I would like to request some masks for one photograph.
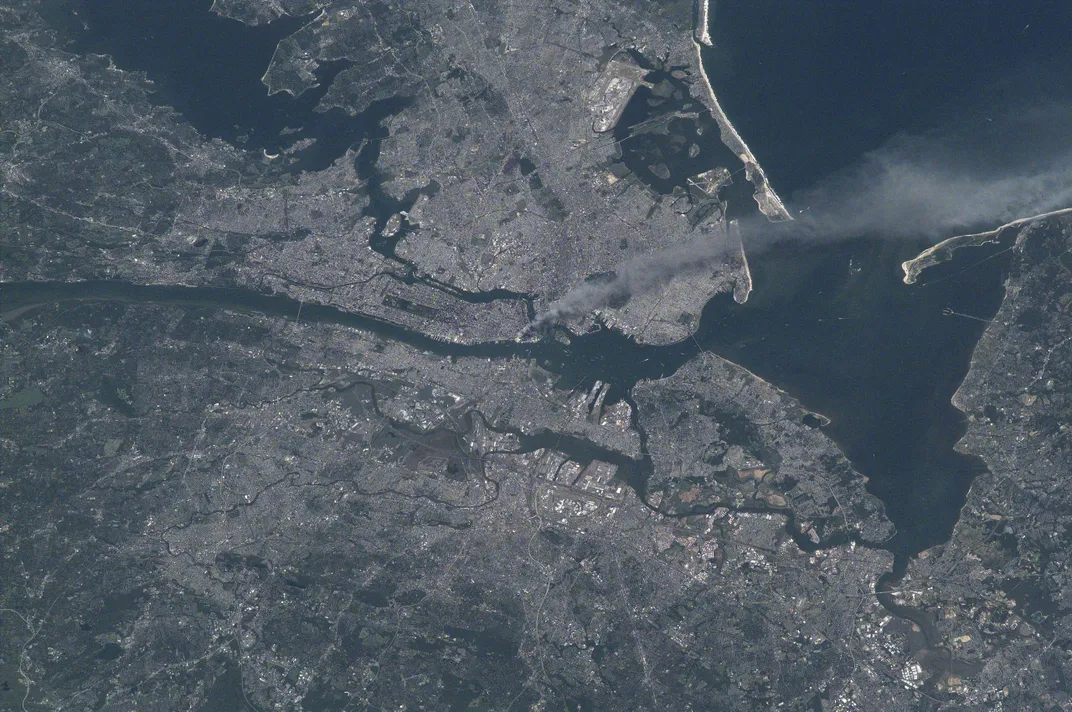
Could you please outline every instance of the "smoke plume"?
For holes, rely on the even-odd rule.
[[[1020,106],[1001,112],[989,108],[950,117],[944,130],[898,135],[850,167],[818,182],[814,187],[794,195],[789,207],[795,219],[774,225],[758,214],[739,222],[746,252],[751,255],[777,242],[790,240],[829,241],[863,236],[939,240],[959,234],[995,228],[1010,221],[1072,206],[1072,102],[1045,105]],[[627,262],[609,282],[581,284],[550,305],[533,323],[532,329],[544,328],[557,321],[576,317],[625,297],[657,289],[677,274],[709,266],[729,248],[725,238],[689,243]]]
[[[940,240],[961,233],[988,229],[1017,219],[1072,206],[1072,105],[1053,105],[991,115],[977,114],[966,118],[953,129],[917,135],[899,134],[879,149],[865,155],[859,163],[824,180],[793,197],[793,209],[796,219],[792,224],[771,228],[749,221],[750,249],[780,239],[836,240],[866,235],[899,238]]]
[[[587,281],[574,288],[552,304],[530,325],[530,331],[541,330],[556,322],[581,316],[593,310],[633,296],[651,291],[663,285],[675,276],[709,267],[718,259],[725,256],[732,249],[737,249],[736,243],[731,246],[724,233],[719,233],[663,250],[650,255],[636,258],[619,266],[615,272],[606,279]]]

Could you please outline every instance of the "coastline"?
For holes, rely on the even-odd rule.
[[[708,27],[709,21],[709,0],[697,0],[696,17],[696,26],[694,29],[694,37],[695,41],[708,47],[713,46]]]
[[[697,25],[694,29],[693,40],[697,66],[705,91],[701,99],[720,128],[720,136],[723,143],[738,156],[745,166],[746,176],[755,189],[753,195],[761,213],[774,223],[793,219],[776,192],[772,189],[762,168],[721,107],[718,101],[703,64],[702,47],[712,45],[707,25],[709,0],[697,0]]]
[[[996,241],[999,233],[1007,228],[1016,228],[1033,221],[1072,213],[1072,207],[1014,220],[988,231],[951,237],[928,248],[912,259],[903,262],[901,266],[904,273],[903,283],[910,285],[915,283],[922,272],[928,268],[949,260],[957,249],[963,247],[978,246]]]

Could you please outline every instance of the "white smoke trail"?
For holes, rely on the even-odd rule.
[[[940,239],[1072,206],[1072,103],[1055,102],[1042,105],[1014,105],[1002,112],[987,106],[984,113],[960,115],[953,125],[918,135],[899,134],[849,168],[821,180],[812,188],[794,196],[794,220],[773,224],[759,214],[740,224],[749,255],[780,241],[795,240],[821,242],[876,235],[886,239]],[[615,278],[600,283],[584,282],[550,305],[530,326],[528,331],[539,330],[627,297],[655,290],[678,274],[708,267],[730,249],[740,249],[740,243],[722,234],[635,259],[620,267]]]
[[[580,284],[552,303],[529,327],[529,331],[542,330],[557,322],[581,316],[593,310],[632,296],[649,292],[663,285],[675,276],[700,270],[709,266],[739,246],[729,244],[723,232],[686,243],[646,256],[635,258],[620,266],[611,278],[603,281],[591,281]]]

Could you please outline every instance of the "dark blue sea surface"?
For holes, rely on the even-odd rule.
[[[706,70],[722,106],[783,198],[852,163],[899,132],[923,133],[936,127],[987,122],[987,110],[1072,100],[1072,3],[1061,0],[1027,0],[1012,2],[989,0],[711,0],[709,29],[715,46],[703,52]],[[993,136],[996,150],[1010,137]]]
[[[955,452],[953,447],[965,431],[966,417],[949,402],[967,371],[974,346],[1001,303],[1003,270],[1007,267],[1007,244],[963,250],[954,261],[928,271],[917,285],[905,285],[895,265],[922,249],[921,243],[864,238],[819,247],[802,243],[786,243],[752,260],[754,291],[748,303],[739,306],[727,295],[720,295],[706,305],[697,339],[699,343],[789,392],[808,408],[831,419],[823,429],[851,460],[855,469],[868,477],[868,490],[881,499],[898,532],[887,545],[897,553],[912,554],[949,538],[972,479],[986,468],[980,459]]]
[[[724,110],[794,213],[793,196],[859,164],[864,156],[903,136],[938,136],[951,142],[948,154],[982,177],[1012,165],[1022,166],[1072,146],[1067,127],[1039,125],[1028,136],[1002,132],[1027,107],[1072,107],[1072,3],[1030,0],[1023,2],[897,0],[816,2],[773,0],[712,0],[709,28],[716,47],[704,51],[705,67]],[[954,452],[953,446],[965,431],[965,418],[949,401],[967,372],[976,342],[1001,303],[1011,232],[999,245],[960,251],[953,264],[929,271],[917,286],[902,284],[899,264],[928,245],[896,234],[875,234],[829,244],[789,244],[751,256],[756,288],[749,303],[740,308],[719,297],[708,305],[699,337],[722,354],[790,392],[832,421],[825,429],[869,480],[868,489],[882,499],[899,533],[890,548],[908,556],[948,538],[973,478],[986,466],[979,459]]]

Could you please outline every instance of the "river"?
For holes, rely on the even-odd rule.
[[[786,244],[750,256],[755,291],[744,306],[718,294],[704,308],[695,339],[663,347],[642,346],[610,329],[578,336],[568,345],[549,339],[536,345],[504,342],[467,346],[447,344],[383,321],[305,303],[302,318],[365,329],[432,351],[489,358],[532,357],[574,379],[615,383],[614,397],[626,397],[635,381],[670,375],[703,347],[744,366],[831,420],[825,428],[884,502],[899,534],[889,547],[905,557],[948,538],[980,461],[952,450],[964,430],[964,417],[949,401],[967,371],[975,343],[1003,298],[1004,246],[972,248],[910,286],[903,285],[898,265],[928,245],[890,235],[873,235],[831,244]],[[1068,29],[1072,7],[1042,2],[1009,4],[953,2],[786,3],[775,0],[723,0],[712,5],[711,30],[716,47],[704,52],[705,66],[724,108],[784,198],[853,163],[900,131],[917,131],[947,120],[951,110],[983,95],[997,101],[990,80],[999,67],[1049,67],[1069,59]],[[366,138],[379,137],[383,117],[405,108],[405,98],[376,103],[360,116],[312,110],[346,62],[323,63],[317,70],[321,86],[294,99],[283,93],[267,97],[260,78],[276,43],[310,18],[286,18],[255,28],[213,15],[210,1],[146,3],[129,0],[83,3],[80,19],[55,17],[76,51],[110,53],[122,68],[144,70],[157,85],[159,99],[176,107],[200,132],[250,150],[273,152],[302,139],[314,139],[294,170],[317,170]],[[5,285],[5,300],[116,299],[208,305],[293,317],[293,305],[284,297],[240,290],[150,287],[101,282],[81,285]],[[384,239],[382,224],[420,194],[397,201],[378,189],[376,140],[360,152],[356,167],[370,185],[370,213],[380,226],[372,247],[409,268],[393,251],[405,231]],[[468,301],[522,299],[532,314],[532,296],[508,292],[464,293],[410,272],[411,276]],[[702,157],[680,157],[665,190],[698,170]],[[754,211],[737,183],[730,198],[735,215]],[[1044,90],[1072,97],[1072,79]],[[1024,101],[1032,86],[1009,91],[1005,100]],[[706,154],[734,161],[721,146],[709,146]],[[642,122],[643,110],[632,107],[623,119]]]

